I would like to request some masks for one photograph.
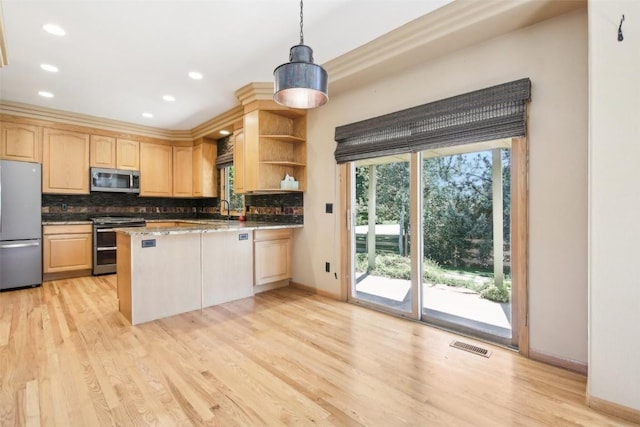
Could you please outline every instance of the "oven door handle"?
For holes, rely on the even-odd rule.
[[[103,251],[110,251],[115,250],[118,248],[115,246],[111,247],[100,247],[96,248],[96,251],[100,252]]]
[[[103,228],[95,230],[99,233],[109,232],[113,232],[115,230],[112,228]]]

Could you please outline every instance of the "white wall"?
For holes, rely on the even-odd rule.
[[[331,98],[329,104],[308,114],[308,190],[305,194],[305,228],[295,235],[294,281],[337,296],[340,292],[340,283],[333,273],[324,273],[324,261],[331,261],[333,271],[339,271],[339,235],[337,214],[324,214],[325,202],[338,203],[338,172],[333,155],[335,127],[474,90],[526,77],[532,80],[532,99],[529,118],[530,170],[530,348],[540,353],[584,363],[587,359],[587,31],[587,12],[583,10],[558,17],[425,63],[419,66],[365,84]]]
[[[589,175],[590,243],[589,264],[590,268],[589,319],[589,392],[590,396],[640,410],[640,274],[638,270],[640,255],[640,83],[640,2],[612,0],[589,1],[589,78],[590,104]],[[617,42],[617,30],[622,13],[627,18],[623,24],[624,42]]]

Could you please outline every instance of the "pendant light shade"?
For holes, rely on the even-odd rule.
[[[303,31],[303,4],[301,0],[300,5],[300,44],[293,46],[290,50],[289,62],[278,66],[274,71],[274,99],[277,103],[291,108],[308,109],[320,107],[328,101],[328,76],[326,71],[319,65],[313,63],[313,52],[311,48],[304,44]]]
[[[274,72],[275,81],[274,90],[274,100],[278,103],[292,108],[307,109],[320,107],[328,101],[327,86],[328,76],[326,71],[319,65],[313,63],[312,50],[308,45],[296,45],[290,49],[290,62],[278,66]]]

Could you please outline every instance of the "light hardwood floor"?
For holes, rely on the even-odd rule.
[[[286,287],[226,304],[132,327],[117,310],[114,275],[47,282],[40,288],[0,293],[0,426],[29,425],[85,426],[104,425],[160,425],[276,426],[281,425],[452,426],[553,425],[618,426],[631,424],[595,412],[585,405],[585,377],[524,358],[506,349],[491,347],[493,354],[489,359],[449,347],[451,340],[472,341],[420,324]]]

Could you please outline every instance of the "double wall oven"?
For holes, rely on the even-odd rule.
[[[116,233],[114,229],[118,228],[133,227],[145,227],[145,220],[142,218],[120,217],[101,217],[97,218],[92,218],[93,226],[93,274],[95,275],[116,273]]]

